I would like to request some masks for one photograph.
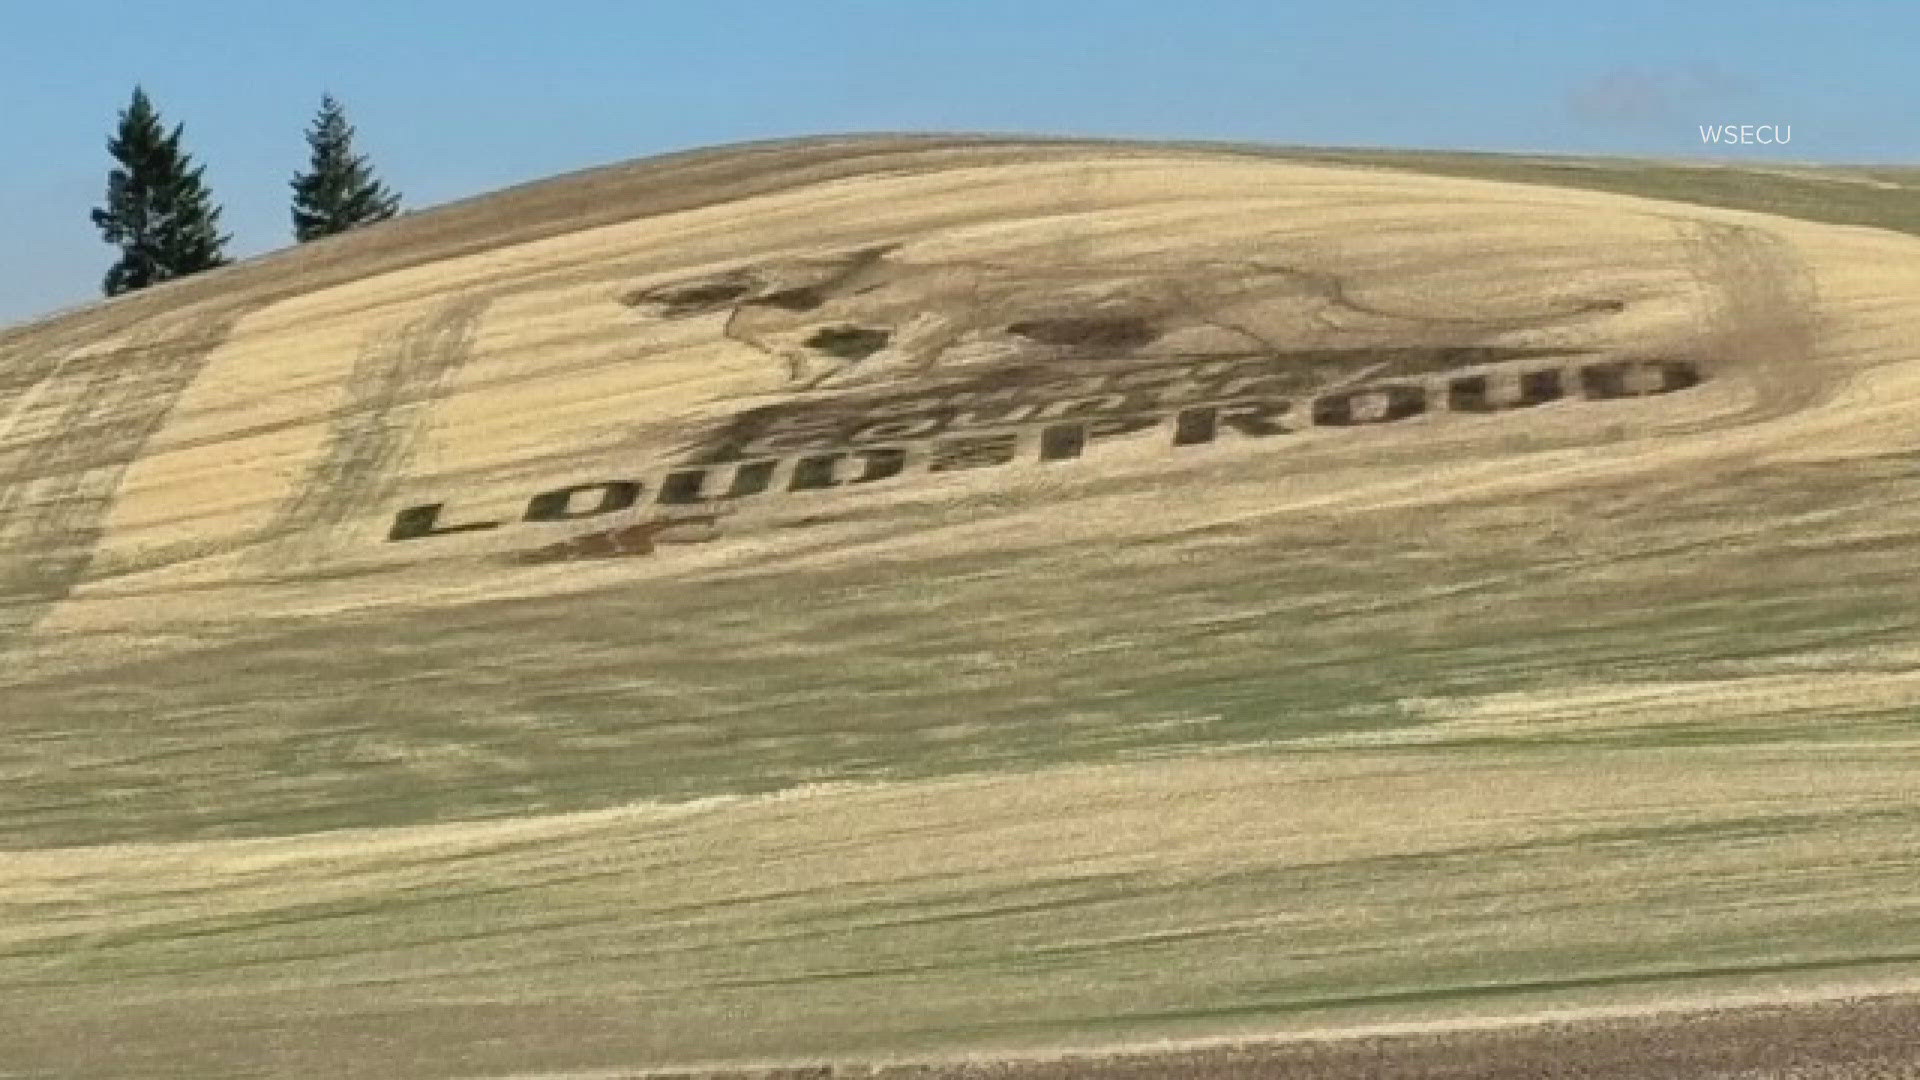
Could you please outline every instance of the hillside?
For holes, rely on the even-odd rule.
[[[826,139],[680,154],[514,188],[0,333],[0,1056],[0,1076],[307,1075],[446,1077],[991,1055],[1819,1000],[1914,990],[1919,965],[1920,721],[1920,236],[1911,174],[928,137]]]

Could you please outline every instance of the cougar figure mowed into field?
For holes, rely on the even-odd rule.
[[[1283,353],[1333,347],[1484,343],[1498,334],[1620,309],[1615,302],[1575,300],[1546,313],[1490,318],[1384,310],[1351,297],[1345,280],[1334,274],[1258,260],[1141,261],[1130,265],[911,259],[896,244],[825,255],[778,260],[653,285],[628,294],[624,301],[655,318],[720,318],[723,335],[776,361],[786,389],[807,390],[866,385],[960,369],[1025,365],[1048,360],[1113,360]]]

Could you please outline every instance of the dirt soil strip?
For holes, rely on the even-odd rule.
[[[1920,1077],[1920,997],[1888,998],[1562,1022],[1517,1027],[1280,1043],[1241,1043],[1119,1054],[887,1067],[816,1066],[748,1073],[648,1073],[649,1078],[687,1077],[708,1080],[868,1077],[890,1080],[1133,1080],[1167,1077],[1220,1080],[1284,1077],[1305,1080],[1749,1080],[1906,1080]]]

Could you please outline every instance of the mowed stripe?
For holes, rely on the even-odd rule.
[[[1652,993],[1679,1001],[1725,991],[1891,983],[1920,973],[1920,901],[1899,885],[1920,848],[1914,744],[1829,746],[1817,760],[1792,747],[1597,748],[1213,758],[818,790],[553,817],[267,840],[14,853],[0,856],[0,1000],[21,1024],[0,1035],[7,1061],[70,1071],[85,1050],[37,1043],[43,1018],[164,1016],[205,1068],[320,1067],[273,1032],[326,1033],[310,1049],[361,1076],[401,1076],[457,1051],[434,1016],[497,1015],[490,1069],[560,1068],[1042,1046],[1380,1021],[1408,1015],[1472,1017],[1550,999],[1600,1007]],[[427,1016],[389,1063],[370,1031]]]
[[[462,297],[448,302],[363,348],[346,381],[351,398],[330,420],[324,445],[265,533],[271,538],[290,539],[295,546],[327,543],[330,531],[367,505],[387,503],[410,462],[425,414],[444,391],[447,379],[468,356],[478,321],[487,306],[486,298]]]
[[[90,564],[114,496],[123,477],[236,320],[238,312],[208,314],[173,331],[136,327],[122,348],[77,351],[41,363],[36,379],[13,398],[0,447],[0,596],[0,649],[12,638],[29,631],[80,582]]]

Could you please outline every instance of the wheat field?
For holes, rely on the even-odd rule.
[[[445,207],[0,332],[0,1077],[614,1077],[664,1070],[799,1068],[1008,1075],[1394,1075],[1391,1054],[1303,1062],[1070,1056],[1259,1042],[1282,1054],[1403,1034],[1457,1069],[1533,1020],[1572,1026],[1744,1007],[1888,1032],[1917,1022],[1920,828],[1920,255],[1913,175],[932,137],[827,139],[696,152],[584,173]],[[1746,1061],[1727,1076],[1892,1076],[1899,1051],[1835,1037],[1793,1073]]]

